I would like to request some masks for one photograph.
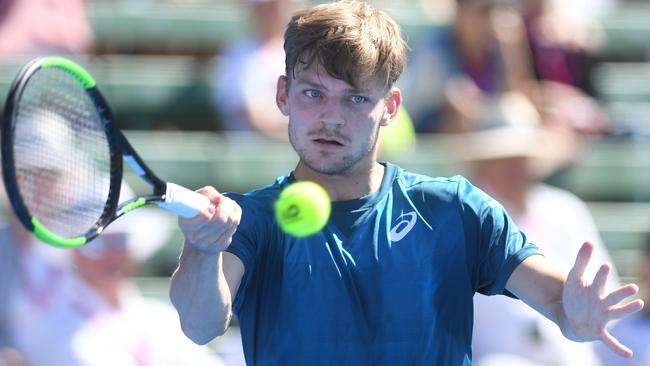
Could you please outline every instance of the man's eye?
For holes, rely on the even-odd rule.
[[[318,91],[314,90],[307,90],[306,92],[305,90],[305,95],[310,98],[315,98],[320,97],[321,94]]]
[[[351,101],[356,104],[360,104],[366,101],[366,98],[362,96],[354,95],[356,96],[352,96]]]

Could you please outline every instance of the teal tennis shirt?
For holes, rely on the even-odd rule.
[[[245,273],[232,305],[240,326],[247,365],[470,365],[473,315],[473,295],[477,292],[488,294],[508,294],[504,287],[509,277],[518,264],[538,251],[515,226],[501,205],[473,186],[464,177],[432,178],[407,172],[391,163],[383,163],[387,167],[379,191],[358,199],[333,203],[331,219],[322,231],[310,237],[298,239],[282,233],[274,219],[273,204],[282,188],[296,180],[292,175],[281,177],[272,185],[243,195],[229,194],[243,208],[242,220],[228,251],[239,257],[245,266]]]

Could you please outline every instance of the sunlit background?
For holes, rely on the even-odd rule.
[[[24,62],[36,54],[63,54],[73,58],[91,71],[112,107],[118,123],[141,156],[161,178],[195,189],[211,184],[221,191],[244,192],[252,188],[272,183],[274,178],[288,172],[296,162],[296,157],[286,140],[258,133],[228,132],[220,110],[224,103],[215,101],[216,72],[226,47],[252,31],[255,24],[250,14],[248,1],[226,0],[92,0],[85,3],[89,27],[87,35],[79,30],[72,32],[78,37],[66,40],[70,46],[61,48],[42,40],[77,21],[74,16],[50,17],[46,11],[35,11],[27,6],[20,18],[7,25],[7,17],[0,20],[0,51],[0,100],[4,100],[11,82]],[[590,52],[591,63],[588,76],[596,99],[608,114],[610,122],[601,133],[584,136],[579,154],[571,164],[547,178],[548,182],[568,190],[586,201],[616,267],[624,280],[634,279],[639,274],[640,258],[639,252],[650,232],[650,21],[650,4],[642,0],[600,1],[601,9],[593,9],[589,1],[565,1],[567,14],[582,14],[592,10],[590,19],[598,22],[601,43]],[[395,148],[385,150],[381,156],[416,172],[433,176],[465,174],[465,167],[449,159],[447,133],[427,134],[422,133]],[[425,34],[445,25],[453,15],[453,2],[441,0],[387,0],[372,2],[392,15],[401,26],[413,53],[417,51]],[[168,223],[158,229],[170,232],[160,250],[140,265],[136,279],[144,294],[167,301],[168,278],[174,268],[182,242],[174,216],[163,213]],[[148,187],[127,169],[127,179],[135,192],[146,193]],[[15,34],[32,31],[34,35],[22,39]]]

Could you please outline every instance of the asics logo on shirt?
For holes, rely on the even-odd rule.
[[[411,231],[415,224],[417,220],[417,214],[413,211],[401,214],[398,218],[399,221],[395,224],[389,233],[389,239],[394,242],[397,242],[401,240]]]

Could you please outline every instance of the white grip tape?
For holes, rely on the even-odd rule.
[[[172,183],[167,183],[165,202],[158,202],[157,205],[162,208],[183,217],[188,218],[193,217],[211,205],[210,201],[207,197],[179,185]]]

